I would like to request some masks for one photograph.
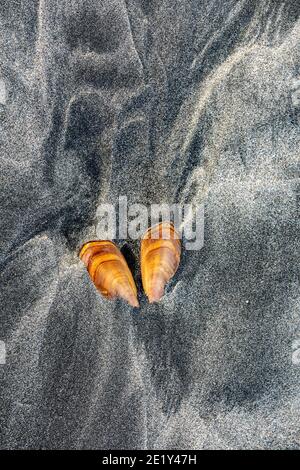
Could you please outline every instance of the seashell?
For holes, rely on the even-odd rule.
[[[138,307],[139,305],[137,298],[137,289],[131,272],[123,255],[113,242],[104,240],[102,241],[91,241],[85,244],[82,248],[79,255],[87,268],[90,276],[96,287],[101,293],[105,297],[109,299],[120,298],[124,298],[132,307]]]
[[[141,262],[142,282],[144,290],[148,298],[150,303],[159,301],[164,294],[164,289],[166,284],[174,275],[180,263],[181,245],[178,235],[173,224],[164,222],[148,229],[141,242]]]

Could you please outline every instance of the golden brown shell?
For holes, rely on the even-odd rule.
[[[144,290],[148,298],[150,303],[159,301],[164,294],[164,289],[166,284],[174,275],[178,268],[180,262],[181,244],[177,233],[172,223],[161,223],[148,229],[143,238],[141,244],[141,262],[142,282]]]
[[[109,299],[120,298],[124,298],[132,307],[138,307],[139,305],[137,298],[137,289],[132,275],[125,259],[120,251],[113,242],[104,240],[105,241],[92,241],[85,244],[82,248],[79,256],[86,266],[90,276],[96,287],[101,293],[105,297]]]

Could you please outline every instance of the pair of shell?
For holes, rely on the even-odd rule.
[[[142,284],[150,303],[159,301],[163,295],[166,283],[171,279],[177,270],[180,261],[181,247],[179,237],[172,223],[161,223],[147,230],[141,241],[141,262]],[[82,248],[79,256],[86,266],[92,280],[97,288],[103,296],[110,299],[119,298],[124,298],[132,307],[138,307],[137,289],[131,272],[123,255],[113,242],[104,240],[105,241],[92,241],[85,244]]]

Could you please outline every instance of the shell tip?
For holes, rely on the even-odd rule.
[[[127,297],[127,301],[132,307],[139,308],[140,305],[139,304],[137,297],[136,297],[132,295],[128,299]]]
[[[148,298],[150,304],[155,303],[161,300],[162,297],[164,293],[162,289],[162,291],[157,289],[158,290],[152,290],[152,291],[148,293]]]
[[[139,303],[137,299],[135,299],[135,301],[131,303],[132,307],[139,308],[140,307]]]

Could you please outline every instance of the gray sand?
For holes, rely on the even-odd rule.
[[[0,205],[1,209],[0,228],[0,339],[6,345],[6,364],[0,364],[0,444],[2,449],[196,449],[300,449],[300,311],[299,307],[300,81],[300,1],[238,0],[2,0],[0,10]],[[114,202],[119,195],[127,195],[130,202],[168,202],[186,200],[205,204],[205,244],[201,252],[183,252],[182,263],[160,303],[150,306],[142,296],[140,310],[133,310],[122,301],[110,302],[98,295],[77,255],[80,244],[92,234],[95,212],[100,202]],[[139,283],[139,242],[128,242],[135,256],[135,276]]]

